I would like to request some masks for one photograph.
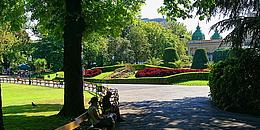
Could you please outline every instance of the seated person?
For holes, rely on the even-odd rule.
[[[92,97],[89,103],[91,104],[89,108],[88,109],[89,119],[92,125],[96,128],[107,128],[107,130],[113,130],[115,125],[115,123],[113,119],[111,118],[107,118],[103,117],[99,114],[98,107],[98,98],[96,97]]]
[[[110,100],[112,93],[109,91],[107,91],[106,95],[103,97],[102,102],[103,114],[114,113],[116,114],[116,119],[118,120],[115,120],[120,122],[125,121],[121,118],[120,114],[119,107],[115,105],[112,105],[110,101]]]

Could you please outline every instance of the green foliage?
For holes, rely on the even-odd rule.
[[[90,68],[96,65],[98,66],[102,66],[104,63],[106,59],[107,50],[108,44],[108,39],[101,35],[97,33],[91,33],[84,37],[83,42],[83,67],[88,68]],[[97,64],[94,64],[95,63]]]
[[[184,18],[189,18],[191,17],[191,13],[190,15],[189,13],[191,9],[191,4],[192,6],[191,0],[164,0],[164,6],[160,8],[160,12],[168,16],[167,18],[170,20],[174,20],[174,21],[178,20],[175,18],[181,18],[186,19]]]
[[[152,65],[158,65],[162,64],[161,60],[158,58],[153,57],[149,59],[146,61],[147,64]]]
[[[175,61],[174,64],[176,67],[177,68],[182,68],[184,64],[181,60],[177,60],[179,61]]]
[[[45,37],[31,44],[29,44],[27,45],[32,54],[33,59],[39,59],[37,58],[44,59],[45,59],[47,63],[47,68],[49,68],[54,71],[57,71],[62,70],[63,66],[63,60],[64,46],[62,41],[54,39],[55,38],[49,37]]]
[[[208,80],[208,75],[210,74],[205,72],[203,73],[192,72],[188,73],[183,73],[170,76],[162,77],[151,77],[137,78],[119,79],[85,79],[86,81],[100,83],[108,83],[129,84],[172,84],[186,81],[193,80]]]
[[[175,64],[172,62],[167,62],[169,63],[160,64],[160,66],[172,68],[177,68]]]
[[[227,44],[231,44],[231,48],[242,48],[245,41],[248,41],[249,34],[251,38],[249,42],[249,45],[254,48],[260,48],[259,39],[260,35],[259,31],[260,25],[260,15],[259,0],[236,0],[232,1],[226,0],[227,1],[219,0],[195,0],[194,2],[190,0],[183,0],[179,1],[171,0],[164,0],[164,6],[160,10],[162,13],[167,15],[169,20],[170,19],[176,20],[176,18],[185,18],[193,16],[199,16],[199,19],[202,20],[206,17],[209,21],[213,17],[218,15],[221,17],[223,16],[225,19],[218,22],[210,28],[213,30],[217,29],[221,32],[228,30],[232,30],[224,39],[223,43]],[[196,10],[196,13],[193,11]],[[251,11],[254,10],[254,13]]]
[[[0,23],[0,27],[7,24],[11,25],[10,27],[10,31],[20,31],[23,26],[24,26],[26,21],[26,17],[25,12],[26,14],[25,7],[25,1],[23,0],[1,0],[0,3],[0,19],[1,19]]]
[[[22,47],[28,43],[28,35],[26,32],[22,31],[17,31],[17,33],[12,32],[11,30],[11,26],[9,24],[5,24],[1,26],[0,27],[0,63],[3,67],[5,69],[12,67],[12,68],[16,68],[19,64],[27,62],[26,61],[26,54],[22,53],[23,52]]]
[[[47,61],[45,59],[41,59],[39,58],[35,60],[34,63],[35,71],[39,73],[40,72],[44,71],[46,69]]]
[[[198,49],[194,52],[196,53],[194,54],[191,68],[194,69],[205,69],[207,68],[207,64],[208,60],[206,53],[204,49]]]
[[[209,85],[212,99],[215,104],[220,108],[229,111],[237,112],[248,113],[259,115],[260,111],[260,98],[259,96],[260,90],[259,86],[260,82],[260,57],[259,52],[252,49],[245,49],[238,58],[233,58],[225,61],[221,61],[216,64],[215,65],[210,75]]]
[[[103,70],[101,71],[103,72],[109,72],[113,71],[118,68],[124,67],[124,65],[114,65],[110,66],[98,67],[95,67]]]
[[[206,80],[190,80],[192,81],[187,81],[176,83],[179,85],[192,86],[208,86],[208,82],[210,81]]]
[[[141,22],[139,26],[146,32],[146,36],[149,44],[149,48],[151,57],[160,58],[162,58],[164,48],[171,46],[169,39],[174,36],[170,33],[169,35],[169,31],[160,23],[156,22]]]
[[[95,1],[91,0],[82,2],[82,16],[86,24],[85,33],[89,34],[92,32],[96,32],[108,35],[118,36],[124,26],[125,27],[134,22],[135,18],[139,11],[144,0],[132,0],[126,1],[122,0],[114,1],[110,0],[106,1]],[[41,34],[55,36],[59,39],[63,38],[62,37],[64,24],[65,20],[64,21],[65,15],[65,1],[41,0],[28,0],[26,5],[26,9],[32,13],[31,20],[38,20],[37,29]]]
[[[109,60],[111,64],[115,64],[116,62],[133,63],[135,62],[135,57],[134,59],[135,53],[135,51],[131,49],[133,49],[133,48],[129,40],[120,37],[114,38],[111,37],[109,41],[108,48],[107,47],[108,51]]]
[[[133,50],[134,56],[134,62],[136,63],[141,61],[143,62],[147,60],[150,55],[149,45],[147,35],[146,37],[146,32],[141,28],[139,26],[135,26],[131,28],[129,34],[128,32],[127,39],[130,41],[131,45],[131,50]]]
[[[214,51],[213,54],[213,61],[215,62],[222,61],[228,58],[229,54],[229,51],[231,50],[227,49],[218,49]]]
[[[169,62],[174,62],[179,60],[179,56],[174,48],[168,48],[164,49],[164,51],[163,60],[165,64]]]

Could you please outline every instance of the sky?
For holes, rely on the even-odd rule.
[[[204,21],[199,21],[199,19],[197,18],[183,20],[179,19],[178,22],[184,23],[187,28],[188,31],[192,31],[192,34],[195,31],[198,24],[198,22],[200,26],[202,31],[205,35],[205,38],[208,39],[213,35],[214,31],[210,31],[210,27],[214,24],[221,20],[219,17],[214,17],[210,21],[202,20]],[[141,13],[141,17],[144,18],[163,18],[163,16],[156,11],[158,10],[156,9],[161,8],[159,7],[163,5],[163,0],[146,0],[146,5],[142,7]],[[220,35],[223,37],[225,37],[228,33],[229,32],[225,32]]]

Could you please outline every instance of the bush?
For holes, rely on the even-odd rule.
[[[207,64],[208,60],[206,53],[204,49],[197,49],[195,52],[195,56],[194,54],[191,68],[194,69],[205,69],[207,68]]]
[[[222,61],[228,58],[229,54],[229,51],[231,50],[227,49],[218,49],[214,51],[213,54],[213,61],[215,62]]]
[[[260,81],[260,57],[259,52],[251,49],[246,49],[241,53],[239,57],[226,60],[227,61],[221,61],[214,65],[213,69],[210,75],[209,83],[211,96],[214,103],[221,109],[234,112],[249,113],[253,114],[260,115],[260,85],[259,87]]]
[[[165,64],[169,62],[174,62],[179,60],[179,56],[177,52],[174,48],[168,48],[164,49],[164,51],[163,60]]]
[[[160,64],[160,66],[172,68],[177,68],[177,67],[174,63],[170,62],[162,64]]]
[[[97,68],[96,69],[90,70],[85,70],[84,76],[87,77],[92,77],[98,75],[102,73],[102,70]]]
[[[183,69],[171,69],[155,68],[144,68],[146,69],[139,70],[135,75],[135,77],[161,77],[165,76],[172,75],[180,73],[193,72],[202,72],[205,70],[199,70]]]

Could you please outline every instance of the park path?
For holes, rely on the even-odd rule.
[[[227,112],[222,111],[211,105],[209,97],[209,86],[188,86],[166,85],[150,85],[116,84],[108,85],[119,90],[120,100],[120,107],[123,118],[127,121],[117,124],[117,130],[169,130],[204,129],[260,129],[260,117],[257,117],[243,114],[239,114]]]

